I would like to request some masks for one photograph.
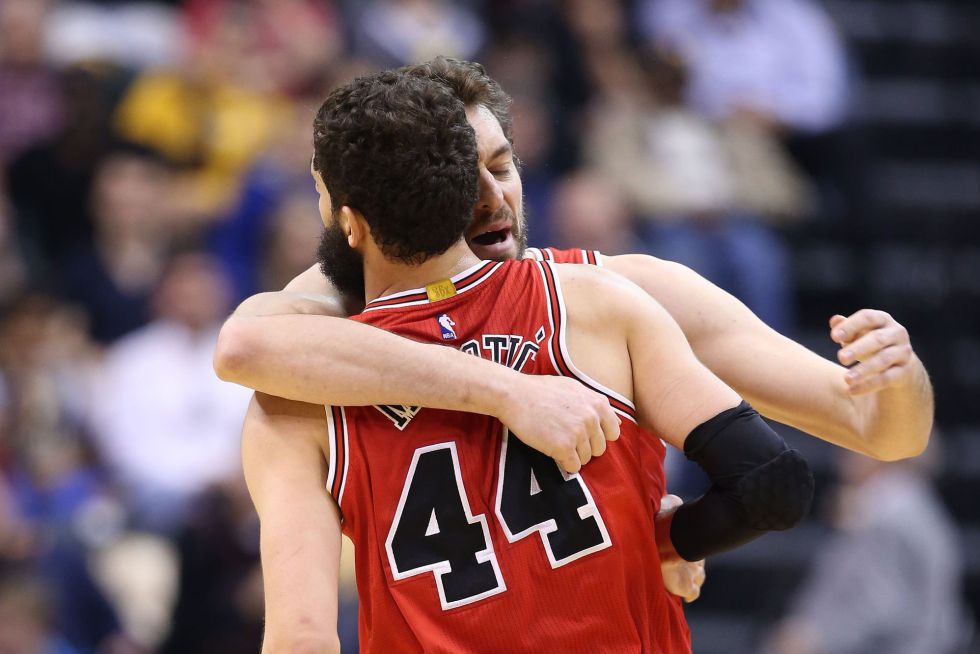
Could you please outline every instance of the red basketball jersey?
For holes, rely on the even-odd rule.
[[[540,248],[530,247],[525,249],[525,258],[540,261],[548,261],[556,263],[584,263],[603,267],[603,256],[598,250],[576,249],[561,250],[553,248]]]
[[[641,459],[648,474],[647,487],[649,491],[652,510],[654,516],[659,511],[662,498],[665,492],[663,469],[663,461],[664,451],[663,444],[655,439],[641,439]],[[598,250],[576,249],[563,250],[547,247],[549,248],[526,248],[525,258],[558,263],[587,264],[604,267],[604,256]],[[686,641],[690,642],[690,631],[685,617],[681,598],[671,595],[672,605],[672,631],[679,634]]]
[[[327,407],[331,451],[327,484],[342,510],[344,532],[355,542],[362,652],[630,652],[687,653],[691,650],[686,631],[675,628],[676,599],[664,589],[653,531],[647,456],[641,456],[644,439],[663,446],[660,440],[637,427],[632,402],[582,374],[569,359],[563,331],[566,319],[560,286],[549,263],[514,261],[502,263],[484,262],[450,280],[376,299],[356,319],[422,341],[443,343],[528,373],[572,376],[606,395],[623,420],[621,438],[575,475],[565,475],[552,460],[527,447],[494,419],[480,415],[403,406]],[[655,463],[663,494],[662,449]]]

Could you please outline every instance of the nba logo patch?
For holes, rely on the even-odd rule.
[[[442,338],[444,340],[453,340],[457,339],[457,335],[454,329],[453,329],[456,323],[450,318],[448,314],[444,313],[437,316],[437,321],[440,327]]]

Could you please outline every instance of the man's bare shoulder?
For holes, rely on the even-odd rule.
[[[603,267],[607,270],[623,276],[637,283],[641,280],[646,283],[651,283],[655,281],[664,289],[670,289],[695,290],[701,288],[717,288],[708,280],[692,269],[679,263],[645,254],[624,254],[612,256],[603,256]]]
[[[552,264],[562,287],[562,292],[570,317],[580,324],[606,331],[612,330],[636,314],[637,310],[651,305],[660,306],[629,279],[614,272],[594,266],[573,264]]]
[[[563,287],[575,287],[578,292],[594,292],[599,293],[604,289],[615,287],[623,289],[635,286],[623,276],[614,270],[596,266],[571,263],[550,263]]]

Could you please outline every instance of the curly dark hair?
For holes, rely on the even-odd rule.
[[[443,82],[398,71],[387,71],[358,78],[334,90],[322,104],[314,121],[314,168],[321,176],[330,195],[334,211],[345,205],[360,212],[368,223],[372,237],[386,257],[415,265],[444,252],[461,238],[470,221],[478,193],[478,159],[475,135],[466,118],[464,105]]]
[[[439,56],[427,62],[403,67],[400,71],[410,75],[440,81],[447,85],[465,106],[483,105],[493,114],[500,124],[505,137],[513,145],[512,131],[513,123],[510,111],[512,99],[501,87],[498,82],[489,76],[482,64],[443,56]]]

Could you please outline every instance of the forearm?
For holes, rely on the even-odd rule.
[[[215,355],[215,368],[220,378],[276,396],[316,404],[347,405],[395,404],[474,412],[495,415],[520,379],[520,374],[505,367],[445,346],[415,342],[373,327],[345,319],[305,315],[275,315],[258,317],[232,317],[222,329]]]
[[[820,356],[769,328],[738,300],[688,269],[677,264],[639,254],[607,258],[606,267],[632,280],[663,305],[680,326],[699,360],[766,417],[790,425],[832,444],[880,459],[902,458],[916,454],[924,447],[932,419],[932,396],[925,370],[917,360],[916,382],[883,390],[873,395],[857,396],[849,392],[845,368]]]

